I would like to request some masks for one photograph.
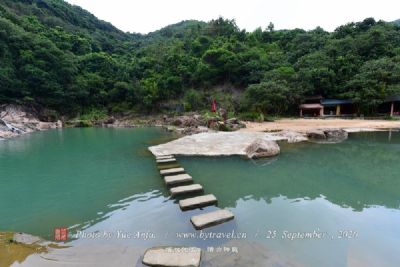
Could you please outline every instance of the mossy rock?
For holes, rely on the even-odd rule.
[[[29,256],[36,253],[44,253],[48,251],[46,247],[38,244],[25,244],[14,241],[14,233],[10,232],[0,232],[0,266],[11,266],[16,262],[21,263]]]

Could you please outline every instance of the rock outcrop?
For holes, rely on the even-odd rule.
[[[236,131],[247,126],[236,118],[226,119],[228,120],[224,121],[218,116],[210,117],[204,118],[206,117],[196,114],[189,114],[182,116],[167,118],[169,117],[164,116],[162,124],[169,129],[174,131],[180,134],[186,135],[190,135],[210,131]]]
[[[288,143],[296,143],[303,142],[308,140],[307,136],[305,134],[293,131],[292,131],[284,130],[286,131],[281,131],[274,133],[271,134],[278,137],[280,137],[283,139],[287,140]]]
[[[187,115],[183,116],[176,117],[169,119],[167,117],[166,122],[175,126],[184,127],[192,127],[205,126],[206,124],[204,120],[203,120],[201,116],[197,115],[189,116],[191,115]]]
[[[328,140],[335,141],[343,141],[347,139],[348,137],[348,132],[344,130],[340,129],[329,129],[331,130],[326,130],[324,131]]]
[[[247,127],[246,126],[245,124],[241,122],[236,118],[231,118],[226,121],[226,125],[231,129],[233,130],[237,130],[243,128]]]
[[[257,139],[249,145],[246,149],[246,151],[247,157],[253,159],[270,157],[278,155],[280,153],[280,149],[278,145],[275,141],[271,141],[263,139]]]
[[[15,233],[13,237],[13,242],[16,242],[22,244],[30,245],[38,243],[43,243],[44,241],[39,237],[24,233],[20,232],[19,233]]]
[[[321,140],[325,140],[326,138],[325,132],[321,130],[311,130],[313,131],[308,131],[307,133],[307,137],[310,139]]]
[[[343,141],[347,139],[348,137],[348,132],[342,129],[324,129],[322,130],[315,130],[307,132],[307,136],[308,138],[311,142],[328,143],[338,143]]]
[[[0,107],[0,138],[11,138],[22,134],[29,133],[36,131],[40,131],[49,129],[62,128],[62,121],[52,122],[44,122],[39,119],[40,116],[38,112],[21,106],[13,105],[4,105]]]
[[[280,140],[285,140],[285,138],[267,133],[257,132],[244,132],[236,131],[234,132],[213,132],[201,133],[183,137],[167,143],[155,146],[149,147],[149,150],[155,155],[175,155],[198,156],[230,156],[234,155],[243,156],[247,156],[246,150],[255,140],[260,139],[273,141]]]

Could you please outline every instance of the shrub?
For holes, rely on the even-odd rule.
[[[200,108],[204,107],[204,96],[199,91],[192,89],[191,89],[187,91],[184,96],[184,107],[186,111],[192,111],[202,109]]]
[[[84,114],[80,116],[80,120],[85,121],[89,121],[93,122],[94,121],[98,121],[106,118],[107,117],[107,113],[105,110],[101,109],[91,109],[89,112],[85,113]]]
[[[249,121],[264,121],[264,115],[262,113],[254,112],[243,112],[245,113],[240,113],[238,117],[239,117],[240,120]]]

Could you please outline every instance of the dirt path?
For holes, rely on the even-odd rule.
[[[289,130],[299,132],[305,132],[311,130],[318,129],[339,128],[351,130],[356,131],[366,131],[370,130],[381,129],[400,128],[400,121],[378,120],[347,119],[281,119],[274,122],[264,122],[260,123],[254,122],[246,122],[246,128],[241,129],[240,131],[253,132],[273,131],[284,130]]]

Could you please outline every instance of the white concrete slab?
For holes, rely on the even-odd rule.
[[[169,163],[176,162],[176,159],[175,158],[172,158],[168,159],[161,159],[155,161],[158,163]]]
[[[172,196],[187,194],[201,192],[203,191],[203,187],[199,184],[191,184],[193,185],[181,186],[170,188],[171,197]]]
[[[171,155],[166,155],[164,156],[156,156],[156,160],[165,159],[175,158]]]
[[[217,203],[217,198],[212,194],[207,194],[209,195],[205,195],[191,198],[184,199],[179,201],[180,208],[183,210],[187,210],[214,205]]]
[[[142,263],[148,266],[167,267],[199,267],[201,259],[201,249],[194,247],[155,247],[147,250],[144,255]]]
[[[183,173],[186,171],[182,168],[172,168],[170,169],[166,169],[160,170],[160,174],[164,176],[169,175],[171,175]]]
[[[234,214],[230,211],[226,209],[221,209],[216,211],[215,211],[198,215],[192,217],[191,220],[192,223],[197,230],[203,229],[209,227],[223,223],[228,221],[234,219]]]
[[[165,176],[164,179],[166,184],[169,185],[175,185],[183,183],[192,182],[193,180],[191,176],[187,174],[180,174],[176,175],[170,176]]]

